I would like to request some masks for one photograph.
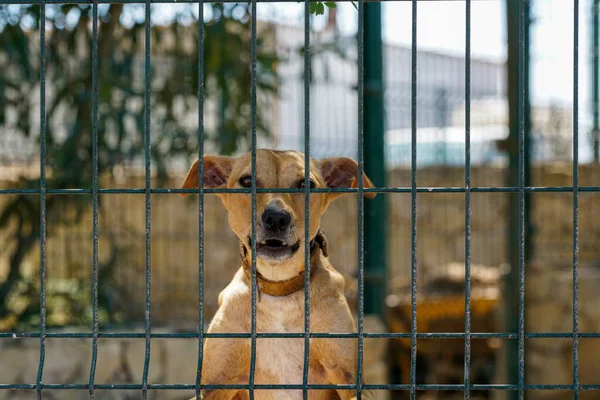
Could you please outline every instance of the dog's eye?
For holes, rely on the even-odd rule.
[[[303,178],[302,180],[298,182],[298,188],[305,188],[305,181]],[[309,181],[310,188],[315,188],[315,183],[311,178]]]
[[[248,176],[242,176],[239,180],[238,182],[240,186],[247,188],[250,188],[252,185],[252,181],[251,176],[247,175]]]

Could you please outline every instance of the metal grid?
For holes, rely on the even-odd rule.
[[[524,399],[525,390],[573,390],[573,399],[579,399],[580,390],[600,390],[600,385],[583,385],[578,382],[578,338],[600,338],[600,333],[580,333],[578,328],[578,264],[579,264],[578,200],[580,192],[600,192],[600,186],[579,187],[578,164],[578,35],[579,34],[579,0],[574,0],[573,185],[563,187],[530,187],[525,185],[525,79],[523,66],[526,61],[524,4],[527,0],[516,0],[519,7],[519,184],[515,187],[471,187],[471,158],[470,158],[470,59],[471,59],[471,0],[465,0],[466,26],[465,113],[465,187],[424,188],[417,185],[417,0],[403,0],[412,2],[411,187],[364,189],[364,76],[358,73],[358,166],[360,175],[357,189],[303,189],[256,188],[256,19],[257,0],[252,1],[252,184],[250,189],[203,189],[203,163],[199,163],[199,190],[173,189],[152,189],[150,184],[150,24],[151,4],[160,0],[92,0],[93,26],[93,189],[46,189],[45,5],[64,2],[59,0],[40,0],[40,189],[1,189],[0,194],[40,195],[40,327],[39,333],[14,332],[0,333],[0,338],[40,338],[40,357],[36,382],[31,384],[0,384],[0,391],[10,389],[34,390],[40,400],[45,389],[88,389],[90,398],[94,398],[96,389],[119,390],[119,389],[140,390],[144,399],[147,398],[149,389],[194,390],[199,399],[201,389],[249,389],[250,398],[254,398],[254,391],[260,389],[302,389],[304,398],[307,398],[308,390],[356,389],[357,398],[362,398],[364,390],[407,390],[415,400],[417,390],[464,390],[464,398],[469,399],[471,390],[503,390],[517,392],[520,399]],[[209,334],[204,332],[204,193],[250,193],[252,197],[252,235],[255,235],[257,193],[305,193],[305,268],[309,270],[309,194],[325,192],[358,193],[358,333],[317,334],[310,331],[309,273],[305,274],[305,333],[256,333],[256,300],[257,298],[255,241],[252,244],[252,332],[250,334]],[[101,3],[145,3],[145,188],[134,189],[100,189],[98,186],[98,5]],[[525,333],[524,300],[525,268],[525,194],[538,192],[573,192],[573,330],[565,333]],[[417,193],[465,193],[465,328],[463,333],[417,333]],[[470,318],[471,193],[519,193],[518,332],[471,333]],[[151,269],[150,270],[151,194],[198,193],[198,224],[201,232],[198,238],[199,258],[198,333],[153,333],[150,322]],[[411,295],[412,295],[411,333],[364,333],[364,193],[411,193],[412,230]],[[98,196],[106,193],[143,194],[145,196],[145,329],[143,333],[100,333],[98,324]],[[93,324],[91,333],[52,333],[46,331],[46,195],[91,194],[93,198]],[[308,385],[308,362],[311,338],[358,338],[358,359],[357,383],[348,385]],[[303,382],[301,385],[259,385],[254,383],[257,338],[305,338]],[[208,337],[251,339],[252,351],[249,385],[202,385],[203,340]],[[569,385],[525,385],[524,341],[529,338],[569,338],[573,340],[573,382]],[[411,338],[410,384],[372,385],[362,383],[364,338]],[[443,384],[421,385],[416,383],[417,340],[426,338],[465,339],[464,384],[443,385]],[[185,338],[198,340],[198,370],[195,384],[148,384],[151,338]],[[483,337],[518,340],[518,384],[471,385],[470,375],[471,340]],[[145,360],[141,384],[95,384],[98,340],[101,338],[145,339]],[[65,384],[42,383],[46,338],[92,338],[92,358],[88,384]],[[199,23],[198,156],[201,160],[204,155],[203,23]],[[305,178],[308,179],[310,157],[310,52],[304,54],[305,72]],[[358,71],[364,71],[364,0],[358,0]],[[310,0],[305,0],[305,48],[309,49]],[[183,0],[183,2],[198,4],[199,21],[202,21],[205,0]],[[0,4],[32,4],[29,0],[0,0]],[[70,3],[84,4],[86,0],[71,0]]]

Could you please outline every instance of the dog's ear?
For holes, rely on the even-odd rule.
[[[352,159],[344,157],[337,158],[330,158],[322,159],[320,165],[321,173],[328,188],[358,188],[358,164]],[[363,188],[374,188],[374,186],[370,179],[363,173]],[[365,197],[372,199],[376,196],[377,193],[369,192],[364,194]],[[331,193],[332,199],[336,198],[344,193]]]
[[[204,169],[203,173],[204,179],[204,188],[216,188],[225,187],[233,166],[233,159],[229,157],[221,156],[205,155],[203,161]],[[199,160],[196,160],[190,168],[181,187],[183,189],[194,189],[199,187],[199,175],[198,171],[199,165]]]

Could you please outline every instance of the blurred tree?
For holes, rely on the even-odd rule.
[[[46,136],[48,173],[47,188],[92,188],[92,36],[91,5],[47,5],[46,12]],[[113,174],[116,166],[143,161],[145,125],[144,104],[145,93],[144,62],[144,5],[99,5],[98,42],[98,170],[101,177]],[[168,164],[178,158],[186,160],[197,152],[198,68],[198,35],[197,6],[177,6],[177,12],[161,25],[154,23],[151,29],[151,155],[153,168],[159,180],[166,178]],[[227,155],[248,144],[251,122],[251,30],[249,4],[212,4],[205,7],[204,36],[204,96],[207,113],[205,133],[208,148]],[[1,5],[0,13],[0,127],[30,138],[39,139],[39,95],[40,79],[39,6]],[[21,268],[25,257],[39,247],[40,225],[40,196],[17,195],[0,208],[0,230],[10,231],[9,242],[2,245],[2,250],[9,252],[9,269],[5,279],[0,281],[0,330],[25,328],[39,323],[39,278],[25,276]],[[278,83],[276,69],[278,58],[275,54],[268,28],[259,29],[257,44],[257,134],[268,134],[264,113],[266,105],[263,94],[276,94]],[[77,224],[91,205],[89,196],[47,196],[47,218],[58,222],[47,225],[51,236],[60,224]],[[120,250],[117,239],[110,241],[107,260],[100,268],[100,305],[105,308],[111,301],[110,271]],[[84,322],[91,318],[91,310],[78,310],[70,306],[71,321]],[[18,188],[40,188],[39,179],[22,176],[18,182]],[[76,304],[79,297],[92,294],[73,289],[65,292],[70,304]],[[219,122],[211,124],[209,108],[216,103],[221,107]],[[71,209],[70,218],[57,218],[60,209]],[[104,322],[112,322],[109,317],[119,314],[112,311]],[[53,303],[48,301],[49,315],[53,312]],[[76,282],[74,288],[87,286]]]

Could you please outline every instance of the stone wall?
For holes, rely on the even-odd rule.
[[[152,310],[153,324],[183,327],[197,326],[198,260],[198,207],[196,194],[183,198],[178,195],[156,194],[152,196],[151,234]],[[143,194],[107,194],[100,196],[100,255],[100,264],[109,260],[111,243],[118,248],[115,276],[110,288],[114,303],[123,307],[129,321],[144,321],[145,222]],[[421,273],[426,273],[427,269],[464,259],[464,194],[419,193],[418,198],[418,261]],[[227,225],[227,214],[216,195],[207,195],[205,199],[204,256],[206,317],[211,318],[218,294],[239,266],[237,240]],[[47,272],[50,280],[76,276],[89,281],[91,274],[92,245],[91,214],[87,213],[79,224],[64,226],[54,222],[69,214],[70,209],[58,209],[49,223],[47,246]],[[497,193],[473,194],[473,261],[480,264],[497,265],[505,261],[505,197]],[[331,262],[343,273],[355,275],[357,262],[357,201],[355,195],[346,195],[331,205],[322,220],[322,226],[330,244]],[[411,230],[410,193],[387,195],[389,203],[389,254],[390,276],[408,277],[410,269]],[[464,186],[464,172],[460,169],[433,169],[419,170],[419,186]],[[504,175],[502,169],[478,169],[473,171],[473,182],[479,181],[491,186],[502,185]],[[123,182],[104,181],[102,187],[138,188],[144,185],[144,177],[130,177]],[[390,172],[389,186],[410,186],[410,173],[404,169]],[[37,274],[39,255],[36,248],[25,267],[29,274]],[[181,176],[164,183],[164,187],[179,187]],[[0,257],[0,280],[8,258],[8,253]]]
[[[162,339],[152,338],[151,343],[151,353],[148,377],[148,384],[194,384],[196,378],[198,343],[196,339]],[[145,357],[145,341],[141,339],[110,339],[100,338],[98,344],[98,354],[95,377],[95,384],[141,384]],[[92,355],[92,339],[75,339],[51,338],[46,340],[46,352],[43,377],[43,382],[50,384],[88,384]],[[0,341],[0,384],[34,384],[37,376],[40,348],[38,339],[9,339]],[[366,339],[364,343],[364,376],[366,381],[373,384],[387,384],[387,366],[384,361],[386,352],[386,340]],[[119,389],[99,390],[95,391],[98,400],[132,400],[141,398],[140,390],[123,390]],[[88,390],[59,390],[49,389],[44,391],[44,399],[53,400],[79,400],[89,399]],[[148,400],[187,400],[194,396],[194,390],[149,390]],[[35,397],[35,392],[31,390],[0,390],[0,400],[28,400]],[[365,330],[372,332],[383,332],[383,326],[376,317],[365,317]],[[374,391],[373,400],[389,400],[388,393],[384,391]],[[166,333],[157,329],[157,333]]]
[[[197,325],[198,259],[198,213],[197,196],[193,195],[183,198],[179,195],[155,194],[152,198],[151,232],[152,316],[154,325],[176,325],[182,328]],[[109,289],[114,304],[122,305],[129,321],[144,321],[144,271],[145,267],[144,196],[137,194],[100,195],[100,264],[109,260],[111,246],[118,248],[115,277]],[[465,255],[465,193],[418,193],[417,260],[420,276],[453,262],[463,262]],[[535,193],[531,195],[533,232],[532,246],[528,249],[537,264],[569,265],[572,258],[572,193]],[[206,318],[212,316],[218,293],[227,283],[238,266],[237,240],[228,227],[226,213],[217,196],[207,195],[205,200],[204,255]],[[90,280],[92,252],[91,215],[85,214],[81,223],[64,226],[56,222],[70,213],[70,209],[58,209],[48,223],[47,270],[49,280],[77,276],[84,280]],[[472,193],[472,263],[486,265],[499,265],[506,262],[507,193]],[[347,195],[332,204],[321,222],[330,244],[331,261],[341,271],[349,275],[355,274],[357,256],[357,196]],[[390,277],[404,280],[410,277],[411,239],[411,193],[386,194],[389,203],[388,254]],[[600,194],[581,192],[580,197],[580,262],[591,262],[600,258]],[[426,168],[418,171],[417,184],[423,187],[464,187],[464,168]],[[568,186],[572,184],[572,171],[569,165],[534,168],[532,180],[535,186]],[[505,168],[472,168],[472,186],[498,187],[505,184]],[[600,185],[600,169],[581,165],[580,178],[582,185]],[[394,170],[389,173],[389,186],[410,187],[410,170]],[[102,187],[143,187],[143,177],[131,177],[121,182],[103,181]],[[25,268],[30,274],[37,274],[39,255],[34,252],[27,260]],[[0,258],[0,281],[4,275],[9,253],[5,252]],[[178,187],[182,177],[176,177],[164,183],[164,187]],[[8,201],[4,195],[0,202]]]
[[[548,269],[546,265],[532,265],[528,272],[526,284],[526,328],[528,332],[568,333],[573,331],[573,273],[571,269],[563,268]],[[544,384],[573,385],[573,340],[569,338],[561,339],[536,339],[526,340],[526,370],[527,382],[531,384]],[[600,333],[600,296],[597,289],[600,284],[600,262],[581,265],[579,271],[579,333]],[[599,384],[600,358],[600,339],[580,338],[578,363],[579,367],[579,380],[582,385]],[[565,400],[572,399],[572,393],[544,391],[537,391],[529,396],[530,399],[540,399]],[[580,391],[580,400],[597,399],[599,394],[594,391]]]

